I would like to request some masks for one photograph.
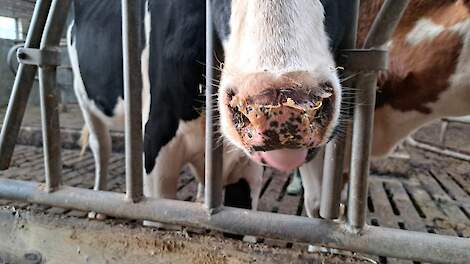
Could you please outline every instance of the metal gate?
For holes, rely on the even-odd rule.
[[[126,194],[61,186],[61,150],[58,111],[58,101],[55,79],[57,66],[61,64],[58,46],[71,0],[37,0],[31,25],[24,48],[19,50],[17,56],[21,63],[17,74],[0,138],[0,170],[8,168],[35,74],[39,69],[46,182],[42,183],[5,179],[0,179],[0,198],[29,202],[80,210],[100,212],[111,216],[168,223],[216,230],[231,233],[307,243],[377,255],[431,262],[470,263],[470,239],[371,226],[365,224],[370,151],[377,71],[386,65],[386,52],[381,49],[389,40],[409,0],[385,0],[362,49],[355,49],[359,1],[355,0],[356,23],[351,27],[347,45],[342,51],[343,65],[347,70],[359,73],[355,85],[361,89],[356,95],[356,100],[366,103],[355,104],[352,139],[352,150],[347,217],[345,222],[331,221],[338,217],[340,187],[344,146],[340,141],[328,144],[321,203],[321,219],[269,213],[226,207],[222,206],[221,157],[222,149],[215,144],[215,124],[213,120],[212,96],[213,34],[210,0],[206,0],[207,51],[206,64],[206,188],[204,205],[182,201],[148,198],[143,198],[142,185],[141,91],[131,87],[141,87],[140,64],[138,50],[140,10],[143,1],[122,0],[122,13],[126,118],[125,131],[126,155]]]

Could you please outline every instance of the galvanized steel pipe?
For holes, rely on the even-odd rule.
[[[320,217],[327,219],[335,219],[339,217],[339,206],[341,197],[342,187],[343,166],[345,157],[345,145],[349,135],[345,135],[345,138],[337,138],[326,145],[323,173],[320,209]],[[359,12],[360,0],[349,0],[353,2],[353,10],[351,10],[352,16],[349,30],[345,37],[345,39],[340,48],[343,49],[354,49],[356,46]],[[353,80],[350,80],[342,85],[353,87]],[[341,111],[343,115],[346,110],[343,106],[348,105],[343,103]],[[345,69],[346,76],[354,73]],[[351,102],[350,100],[343,98],[343,101]],[[348,122],[345,120],[340,120],[340,122]]]
[[[57,74],[57,65],[43,65],[39,67],[39,74],[40,96],[43,142],[46,182],[46,186],[49,191],[52,191],[58,187],[61,181],[62,166],[61,153],[60,125],[59,122],[59,97],[56,80]],[[58,50],[70,5],[70,0],[54,0],[52,3],[42,37],[40,47],[41,50]]]
[[[143,219],[152,221],[204,228],[237,234],[254,236],[314,244],[357,252],[390,257],[410,259],[417,261],[447,263],[467,263],[470,258],[470,239],[380,227],[368,226],[359,233],[352,233],[347,230],[342,223],[336,223],[328,220],[314,219],[298,216],[278,214],[226,207],[221,207],[218,213],[208,216],[206,208],[197,203],[172,200],[147,198],[136,204],[125,203],[125,194],[103,191],[97,192],[92,190],[63,186],[58,190],[52,193],[42,192],[38,183],[6,179],[0,179],[0,198],[30,202],[78,210],[99,212],[112,216],[139,220]]]
[[[126,194],[128,199],[135,202],[140,200],[143,196],[143,161],[142,157],[143,149],[142,122],[142,80],[140,54],[140,45],[142,37],[142,33],[141,24],[142,20],[141,13],[143,7],[142,0],[122,0],[122,30],[123,52],[123,69],[124,87],[125,109],[125,150],[126,154],[125,158],[126,178]]]
[[[223,147],[222,142],[217,142],[219,125],[216,120],[215,115],[216,117],[217,106],[216,102],[213,98],[216,92],[213,84],[215,75],[214,74],[214,31],[212,19],[212,9],[210,0],[206,0],[206,66],[205,70],[206,74],[205,88],[206,102],[206,113],[205,162],[205,204],[208,209],[212,210],[216,209],[222,205],[223,198],[222,195],[222,167],[223,157],[222,159]]]
[[[373,132],[373,124],[377,79],[377,72],[365,72],[358,77],[357,87],[360,89],[356,92],[355,100],[352,145],[352,149],[350,165],[350,180],[348,198],[348,226],[353,230],[360,231],[364,226],[366,218],[366,209],[369,169],[369,162]],[[402,15],[408,4],[409,0],[388,0],[385,1],[374,22],[364,45],[364,48],[381,47],[389,41]]]
[[[9,168],[16,141],[21,125],[28,100],[33,84],[35,76],[37,72],[37,66],[20,64],[18,68],[8,106],[0,134],[0,170],[5,170]],[[25,48],[39,48],[41,39],[47,19],[48,12],[51,6],[52,0],[38,0],[36,2],[25,44]]]

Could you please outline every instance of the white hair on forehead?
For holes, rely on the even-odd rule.
[[[330,67],[334,66],[334,62],[329,50],[328,39],[324,25],[324,9],[319,0],[274,0],[232,0],[232,14],[230,22],[231,28],[231,35],[226,43],[226,64],[230,65],[232,59],[237,61],[237,65],[242,66],[243,70],[248,72],[268,70],[280,73],[288,71],[303,70],[319,71],[318,65],[326,65]]]

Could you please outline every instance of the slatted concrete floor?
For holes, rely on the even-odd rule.
[[[369,215],[368,224],[395,228],[465,237],[470,237],[470,163],[431,154],[414,149],[408,149],[411,154],[411,160],[395,160],[391,159],[373,164],[372,169],[374,174],[370,179],[370,186],[368,202]],[[259,206],[259,210],[288,214],[305,215],[302,195],[293,196],[286,194],[285,190],[290,180],[289,176],[273,173],[267,173],[264,178],[264,184]],[[0,172],[0,177],[25,180],[43,181],[44,176],[42,153],[42,148],[20,145],[16,147],[12,167],[8,171]],[[94,160],[89,152],[84,157],[80,157],[77,150],[63,150],[63,183],[75,187],[92,188],[94,177]],[[124,191],[124,154],[114,153],[110,161],[110,169],[109,186],[110,190],[120,192]],[[86,212],[6,201],[0,201],[1,205],[7,205],[75,217],[86,218]],[[178,198],[182,200],[194,201],[197,187],[196,180],[186,173],[182,173],[178,190]],[[279,247],[305,248],[305,245],[300,245],[270,240],[261,242]],[[381,263],[413,263],[408,261],[381,258],[376,259]]]

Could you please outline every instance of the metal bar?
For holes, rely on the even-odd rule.
[[[375,89],[377,81],[377,76],[374,72],[360,77],[358,85],[362,90],[357,92],[355,97],[356,103],[354,109],[354,116],[352,142],[352,150],[350,164],[350,181],[348,197],[348,223],[351,228],[359,230],[364,227],[366,216],[366,205],[369,170],[369,159],[371,147],[372,128],[375,102]]]
[[[461,117],[448,117],[444,118],[444,121],[453,122],[455,122],[465,124],[470,124],[470,116],[463,116]]]
[[[141,67],[139,47],[142,36],[142,30],[140,25],[142,20],[141,14],[142,0],[122,0],[122,25],[123,47],[123,65],[124,87],[125,106],[126,116],[125,123],[126,181],[126,194],[128,199],[135,202],[139,201],[143,196],[143,166],[142,155],[143,151],[142,140],[142,84]]]
[[[56,80],[57,76],[57,65],[44,65],[39,67],[39,74],[40,96],[42,127],[46,185],[47,191],[52,191],[59,187],[61,180],[62,165],[61,154],[60,125],[59,122],[59,97]],[[65,25],[68,12],[70,5],[70,0],[54,0],[52,3],[41,41],[40,50],[59,50],[60,41]]]
[[[338,218],[340,212],[339,208],[341,197],[343,168],[345,144],[344,140],[335,139],[326,146],[323,173],[320,209],[320,216],[325,219],[334,219]]]
[[[29,97],[37,70],[37,66],[19,64],[12,91],[2,128],[0,135],[0,170],[5,170],[9,168],[16,141]],[[25,48],[39,48],[40,42],[47,18],[48,11],[50,8],[52,0],[37,0],[35,6],[34,11],[25,44]]]
[[[230,233],[277,239],[321,245],[326,247],[351,250],[357,252],[390,257],[411,259],[417,261],[447,263],[467,263],[470,258],[470,239],[380,227],[368,226],[359,234],[349,232],[342,224],[326,220],[308,218],[297,216],[278,214],[226,207],[222,207],[218,214],[208,215],[206,208],[197,203],[173,200],[148,198],[137,204],[123,203],[125,195],[120,193],[96,191],[86,189],[63,186],[54,193],[45,193],[39,190],[40,184],[37,183],[6,179],[0,179],[0,198],[31,202],[85,211],[94,211],[103,213],[107,215],[132,219],[138,219],[189,226],[200,228],[207,228]]]
[[[222,157],[223,147],[222,143],[217,144],[217,138],[218,124],[215,118],[216,104],[213,99],[215,91],[213,83],[214,77],[215,77],[213,64],[214,60],[214,32],[212,20],[212,15],[211,0],[206,0],[206,80],[205,84],[206,92],[206,123],[205,156],[205,205],[210,210],[215,210],[221,206],[223,201],[222,192]]]
[[[339,207],[341,198],[343,167],[345,155],[345,140],[337,139],[329,143],[326,147],[323,174],[321,198],[320,211],[320,217],[327,219],[334,219],[338,218],[340,212]],[[345,40],[341,48],[344,49],[354,49],[356,45],[359,11],[360,0],[351,0],[353,6],[351,22],[351,27],[346,35]],[[352,80],[344,85],[352,87]],[[352,72],[346,72],[347,76]],[[343,112],[348,110],[342,109]]]
[[[386,0],[382,6],[368,34],[364,44],[364,48],[380,48],[389,42],[407,6],[410,0]]]
[[[434,146],[426,143],[424,143],[417,141],[411,137],[410,137],[405,140],[406,144],[407,144],[413,147],[422,149],[428,151],[458,159],[470,162],[470,155],[451,150],[446,148]]]
[[[375,92],[377,83],[377,72],[367,72],[359,76],[357,86],[361,90],[356,93],[355,100],[351,158],[350,165],[350,181],[348,197],[348,227],[357,232],[361,230],[364,226],[366,218],[366,206],[369,170],[369,162],[373,132],[373,123],[376,94]],[[402,15],[408,4],[409,0],[386,0],[383,5],[372,26],[364,45],[364,48],[379,48],[388,42],[392,35]]]

